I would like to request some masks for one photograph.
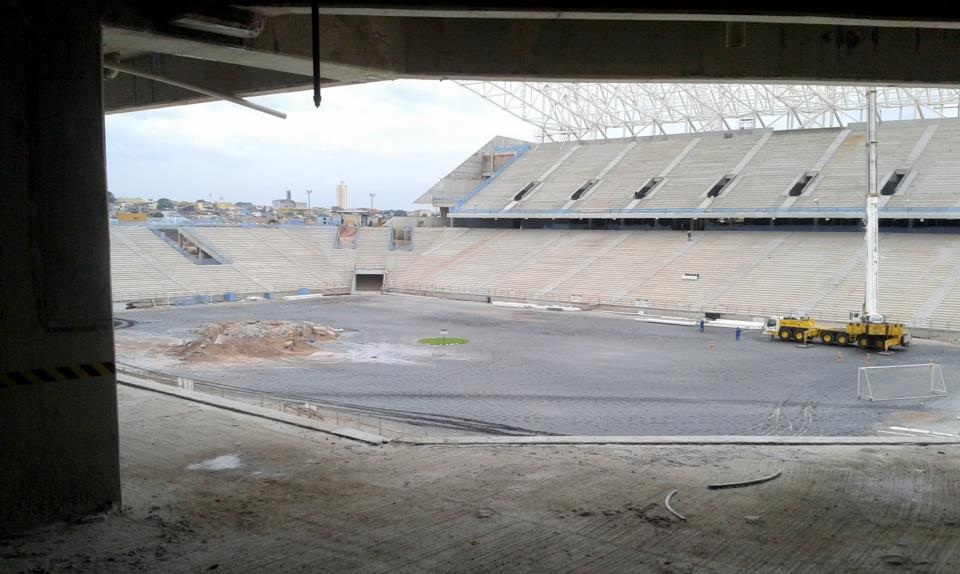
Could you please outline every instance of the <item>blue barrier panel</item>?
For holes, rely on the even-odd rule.
[[[263,298],[267,300],[272,300],[273,298],[273,293],[269,292],[265,292]]]
[[[229,302],[234,302],[238,299],[237,298],[236,294],[233,292],[228,292],[223,295],[223,300]]]
[[[297,295],[306,295],[310,294],[310,290],[307,288],[301,288],[297,290]]]

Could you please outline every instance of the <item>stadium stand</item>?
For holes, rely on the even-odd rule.
[[[752,131],[746,132],[729,132],[730,138],[720,134],[702,134],[699,142],[677,165],[666,178],[662,185],[636,206],[644,208],[697,208],[705,201],[707,192],[723,177],[734,172],[736,166],[750,151],[761,137],[760,133]]]
[[[898,194],[890,199],[889,206],[905,207],[907,198],[914,207],[932,206],[937,207],[960,207],[960,163],[956,160],[960,152],[960,122],[944,122],[936,123],[937,129],[924,151],[913,165],[915,175],[912,182],[902,194]]]
[[[865,182],[863,125],[775,133],[767,129],[534,146],[465,197],[459,208],[469,227],[456,218],[444,221],[457,227],[406,228],[402,249],[396,246],[391,228],[343,228],[306,226],[240,227],[218,226],[190,227],[180,232],[214,256],[217,264],[201,265],[149,227],[118,225],[112,227],[114,299],[120,302],[185,302],[222,300],[226,295],[309,292],[349,293],[359,275],[383,275],[385,291],[477,298],[657,309],[669,312],[713,313],[752,317],[806,312],[822,320],[843,321],[862,303],[865,254],[860,226]],[[960,330],[960,234],[954,220],[960,217],[960,168],[954,159],[960,151],[960,120],[921,120],[881,124],[878,176],[888,214],[882,228],[880,300],[888,318],[924,328]],[[583,229],[602,219],[612,222],[606,229]],[[480,214],[503,221],[470,220]]]
[[[469,229],[456,233],[442,229],[428,251],[411,251],[395,261],[386,290],[425,293],[482,293],[496,298],[712,312],[756,316],[805,312],[826,320],[845,321],[850,311],[859,310],[863,295],[863,246],[861,234],[848,232],[758,231],[698,231],[691,242],[683,232],[659,231],[515,230]],[[960,276],[960,236],[888,233],[882,237],[881,300],[886,314],[893,319],[939,328],[960,328],[956,311]]]
[[[814,189],[798,198],[796,206],[814,206],[813,198],[818,199],[821,207],[857,207],[863,205],[863,191],[866,185],[865,154],[865,133],[861,125],[851,131],[838,148],[836,153],[824,167],[821,180]],[[909,125],[878,128],[878,140],[883,142],[878,158],[878,177],[882,183],[893,170],[904,165],[913,147],[917,144],[927,125],[911,123]]]
[[[145,301],[161,299],[179,299],[222,300],[226,294],[246,295],[293,292],[303,289],[337,292],[349,291],[350,271],[345,271],[345,261],[332,263],[333,230],[292,230],[225,227],[191,228],[191,232],[228,254],[232,263],[219,265],[198,265],[179,252],[146,226],[116,226],[111,229],[111,260],[114,301]],[[312,244],[317,244],[316,250],[305,247]],[[299,241],[291,238],[295,235],[302,235]]]
[[[614,144],[590,143],[579,147],[576,152],[565,161],[527,198],[521,200],[516,208],[524,210],[560,210],[571,200],[571,196],[598,174],[627,147],[627,141]]]
[[[128,301],[237,293],[295,292],[300,289],[336,293],[349,292],[352,275],[356,270],[384,269],[389,277],[385,290],[427,294],[472,293],[509,299],[712,312],[752,316],[806,312],[825,320],[843,320],[862,302],[863,266],[862,236],[858,233],[793,231],[697,231],[691,239],[682,231],[612,231],[457,228],[415,229],[412,251],[389,251],[388,228],[361,229],[356,250],[334,248],[335,229],[264,229],[213,227],[198,232],[233,260],[229,265],[196,265],[145,227],[115,227],[112,231],[115,301]],[[960,328],[960,237],[946,234],[884,233],[881,242],[881,300],[886,314],[894,319],[936,328]]]
[[[735,210],[739,216],[765,217],[778,210],[777,217],[789,217],[791,209],[797,213],[836,210],[853,213],[861,206],[865,181],[865,139],[863,123],[840,128],[775,132],[768,129],[746,130],[586,142],[551,143],[538,145],[492,179],[484,181],[451,211],[452,217],[568,217],[582,215],[594,218],[610,218],[706,214]],[[960,175],[954,159],[960,148],[960,119],[884,121],[879,128],[878,176],[881,187],[890,182],[881,206],[896,210],[927,210],[928,218],[939,211],[949,218],[960,218],[960,197],[953,188]],[[645,197],[637,199],[634,194],[651,182]],[[532,184],[522,199],[514,202],[515,195]],[[586,182],[592,184],[576,198],[572,197]],[[799,182],[806,184],[794,189],[795,197],[788,192]],[[907,217],[901,212],[886,217]]]
[[[815,171],[818,161],[827,153],[830,146],[838,137],[840,130],[810,130],[798,132],[775,132],[746,166],[729,190],[716,199],[712,206],[719,207],[749,207],[772,208],[781,206],[789,196],[788,191],[798,179],[808,172]]]
[[[633,201],[635,193],[651,178],[662,175],[671,162],[694,139],[690,137],[675,137],[670,139],[654,138],[640,138],[627,153],[606,175],[589,194],[570,207],[571,210],[587,212],[624,208]]]
[[[246,274],[236,265],[198,265],[176,250],[147,227],[130,226],[111,229],[111,263],[114,300],[120,301],[199,296],[213,296],[235,291],[251,293],[266,291],[264,285]]]
[[[476,209],[502,211],[524,187],[533,182],[539,181],[541,177],[563,159],[565,155],[576,150],[576,144],[542,144],[524,154],[488,185],[480,193],[465,200],[465,209]]]

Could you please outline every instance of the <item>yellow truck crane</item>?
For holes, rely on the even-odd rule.
[[[865,239],[867,256],[864,301],[862,311],[851,313],[847,326],[818,325],[814,319],[805,316],[772,318],[768,320],[765,331],[769,335],[780,339],[804,342],[818,340],[825,344],[848,345],[855,344],[861,348],[887,351],[894,346],[908,346],[911,338],[903,323],[888,323],[878,309],[879,255],[879,225],[878,216],[879,200],[877,174],[876,105],[876,88],[868,88],[867,93],[867,191],[866,196]]]
[[[910,336],[903,324],[882,322],[874,323],[862,321],[858,313],[854,313],[846,326],[819,324],[811,317],[787,317],[771,318],[767,321],[765,332],[769,336],[783,340],[801,342],[820,342],[824,344],[841,346],[856,345],[861,348],[886,351],[895,346],[909,346]]]

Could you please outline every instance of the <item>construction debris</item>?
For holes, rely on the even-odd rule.
[[[671,497],[678,492],[675,488],[667,496],[665,500],[665,505],[668,510],[682,521],[687,521],[686,517],[677,512],[670,504]]]
[[[737,488],[759,484],[771,481],[779,477],[782,473],[782,469],[775,473],[761,478],[738,482],[712,484],[708,485],[709,490],[710,489]]]
[[[291,354],[310,354],[317,350],[314,345],[336,340],[341,330],[332,328],[307,321],[252,321],[235,321],[207,324],[195,330],[198,338],[170,348],[170,353],[184,360],[205,361],[231,360],[246,357],[268,358]]]

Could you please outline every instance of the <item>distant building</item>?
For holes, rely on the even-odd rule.
[[[297,207],[296,202],[292,200],[291,191],[287,190],[285,199],[277,199],[272,201],[272,205],[274,209],[294,209]]]
[[[323,215],[316,217],[316,223],[319,225],[339,225],[343,223],[342,218],[337,215]]]
[[[121,212],[117,214],[117,218],[118,222],[145,222],[147,219],[147,213],[137,213]]]
[[[380,214],[372,213],[367,209],[360,209],[356,210],[342,210],[335,215],[340,218],[343,225],[354,227],[379,226],[383,224],[383,216]]]
[[[336,201],[334,207],[344,210],[348,209],[348,187],[342,180],[336,187]]]
[[[151,207],[149,201],[142,198],[128,197],[122,197],[116,199],[115,207],[120,211],[131,212],[147,212],[156,207],[155,206]]]

